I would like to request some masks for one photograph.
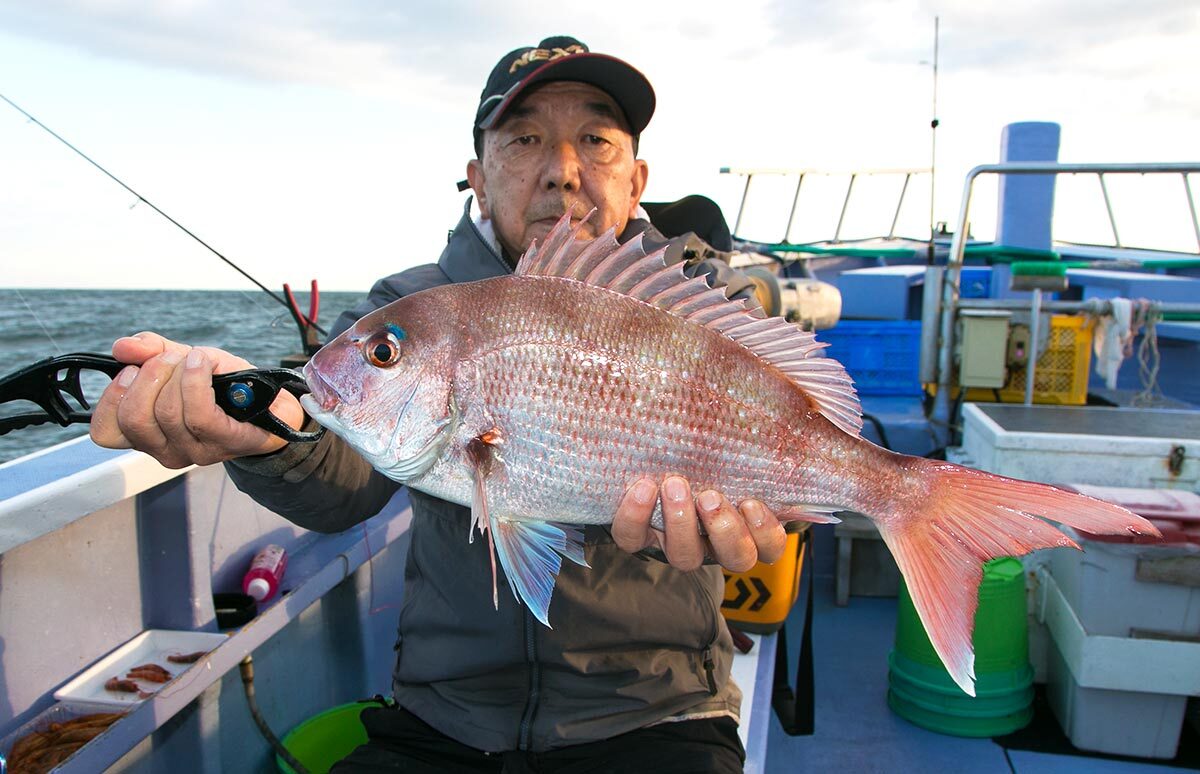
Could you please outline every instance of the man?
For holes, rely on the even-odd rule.
[[[688,481],[672,477],[632,482],[609,532],[592,528],[587,534],[588,569],[564,562],[553,600],[554,629],[539,625],[527,608],[507,598],[493,610],[485,540],[468,544],[469,509],[412,490],[413,522],[393,688],[398,707],[364,712],[370,739],[336,769],[345,773],[393,767],[409,771],[740,771],[744,753],[735,731],[741,693],[728,677],[733,651],[720,611],[724,583],[718,566],[701,566],[707,556],[735,572],[780,557],[786,537],[774,515],[756,501],[734,507],[717,492],[703,492],[694,500]],[[637,214],[649,167],[636,156],[636,142],[654,110],[654,94],[644,75],[620,60],[593,53],[573,38],[559,37],[511,52],[499,61],[485,85],[474,123],[476,157],[466,168],[480,216],[465,212],[439,261],[380,280],[362,305],[338,318],[335,334],[372,309],[422,289],[510,273],[521,253],[569,210],[575,222],[595,208],[582,233],[590,239],[612,226],[624,241],[641,232],[648,245],[667,241]],[[309,529],[330,532],[346,529],[380,510],[398,488],[330,433],[316,444],[290,444],[229,419],[212,403],[211,374],[247,367],[246,362],[219,350],[189,348],[147,333],[114,343],[114,356],[132,365],[118,376],[97,405],[91,433],[98,444],[142,448],[169,466],[225,461],[235,483],[261,503]],[[685,267],[734,294],[749,296],[750,286],[722,264],[693,263]],[[307,422],[296,400],[284,394],[271,410],[296,428]],[[649,519],[660,497],[666,522],[663,534],[649,528]],[[668,245],[668,259],[682,259],[681,241]]]

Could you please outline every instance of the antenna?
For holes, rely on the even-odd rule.
[[[939,17],[935,15],[934,48],[932,71],[933,86],[932,91],[931,143],[930,184],[930,215],[929,219],[930,239],[927,257],[928,265],[934,265],[935,249],[935,215],[936,163],[936,131],[939,125],[939,121],[937,117],[937,97],[939,46]]]

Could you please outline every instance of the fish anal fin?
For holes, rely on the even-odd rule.
[[[839,524],[843,520],[833,514],[842,509],[828,506],[804,504],[795,504],[786,506],[776,511],[776,517],[782,522],[798,521],[816,524]]]

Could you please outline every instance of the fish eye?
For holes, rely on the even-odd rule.
[[[385,331],[371,337],[365,341],[363,347],[364,357],[370,365],[381,368],[388,368],[399,362],[401,355],[400,341],[396,335],[390,331]]]

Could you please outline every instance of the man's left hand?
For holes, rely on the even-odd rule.
[[[654,547],[661,548],[672,566],[687,571],[698,569],[708,555],[731,572],[743,572],[752,568],[758,561],[773,562],[780,558],[785,548],[786,534],[775,514],[757,500],[745,500],[736,508],[721,494],[712,490],[701,491],[694,499],[689,481],[673,474],[665,478],[660,488],[653,479],[641,478],[628,489],[618,508],[611,530],[615,542],[622,549],[632,553]],[[663,532],[651,528],[650,523],[656,504],[661,498],[664,526]],[[702,523],[704,534],[699,531]]]

